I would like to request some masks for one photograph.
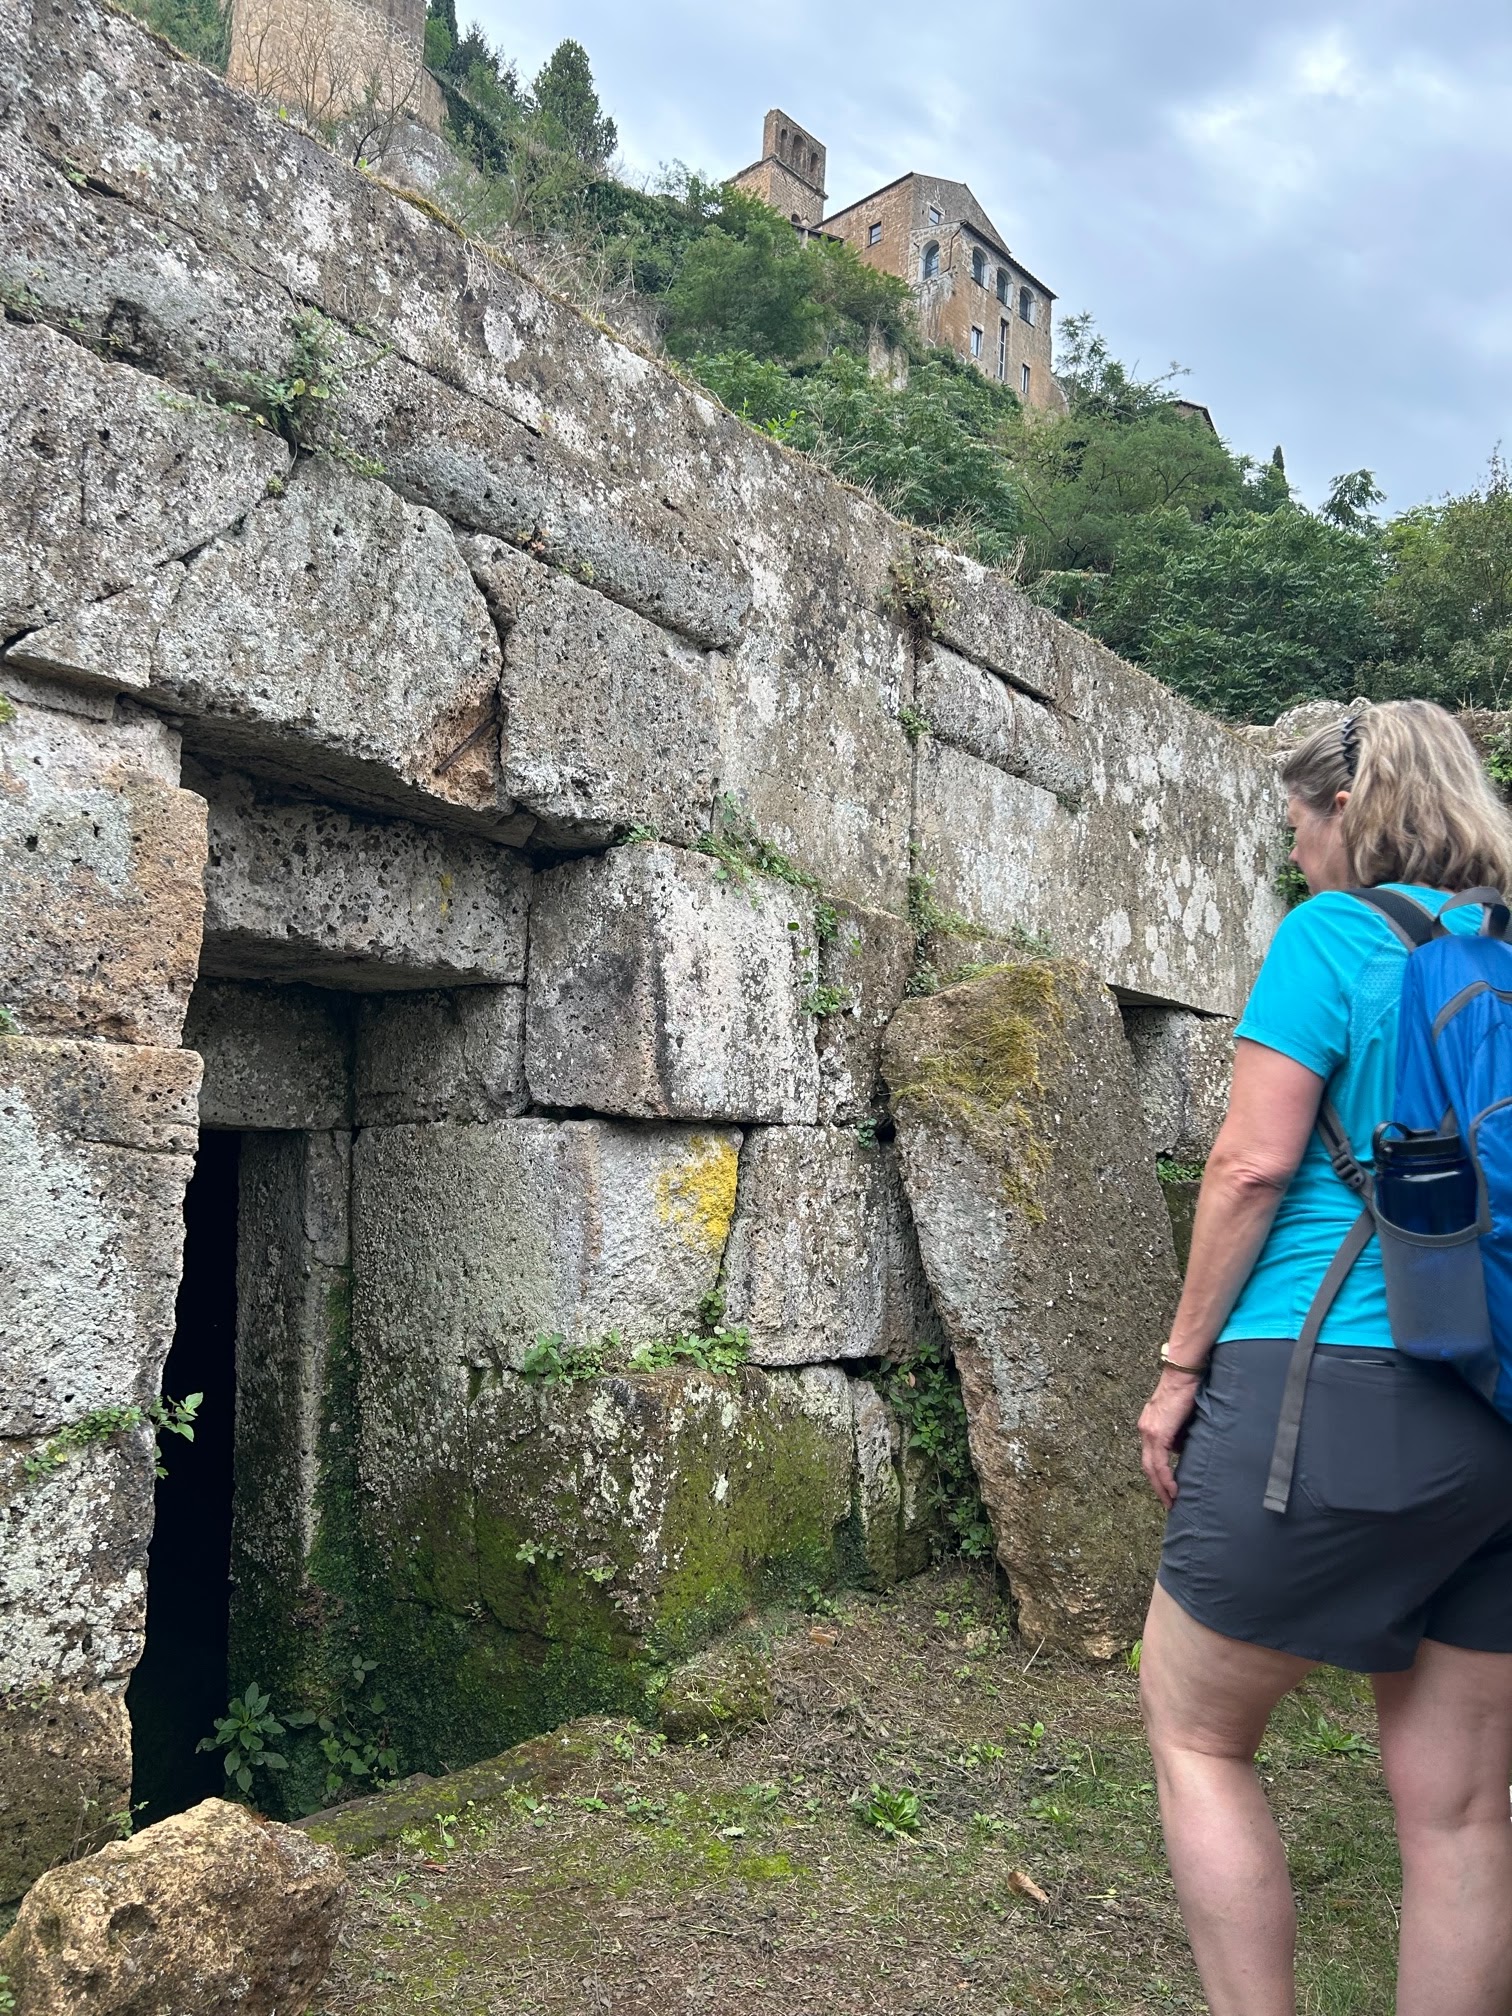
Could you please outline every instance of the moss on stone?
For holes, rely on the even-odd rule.
[[[1076,985],[1075,971],[1050,958],[1026,957],[983,968],[961,984],[960,1010],[949,1022],[950,1046],[918,1058],[907,1078],[891,1087],[895,1110],[908,1102],[955,1124],[1001,1169],[1004,1197],[1036,1222],[1043,1216],[1035,1189],[1046,1168],[1046,1150],[1033,1124],[1033,1107],[1065,1053],[1062,984]]]

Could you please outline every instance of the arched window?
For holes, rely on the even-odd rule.
[[[996,282],[996,288],[997,298],[1000,303],[1007,304],[1010,299],[1011,278],[1007,269],[1001,266],[997,269]]]
[[[979,248],[974,248],[972,254],[972,278],[975,283],[985,287],[986,283],[986,260],[985,253]]]
[[[1019,291],[1019,314],[1022,320],[1033,326],[1037,319],[1037,298],[1029,288],[1021,287]]]
[[[940,248],[937,241],[930,241],[923,249],[921,268],[921,279],[928,280],[938,276],[940,269]]]

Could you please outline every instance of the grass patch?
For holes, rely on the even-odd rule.
[[[1023,2011],[1199,2013],[1203,2005],[1171,1895],[1131,1671],[1079,1667],[1020,1643],[991,1572],[950,1569],[923,1576],[889,1598],[846,1598],[818,1637],[808,1616],[791,1614],[776,1649],[776,1711],[770,1724],[722,1741],[679,1747],[627,1736],[563,1797],[439,1819],[412,1842],[353,1865],[349,1911],[335,1969],[314,2007],[323,2016],[395,2016],[429,2008],[455,2016],[574,2016],[590,2008],[627,2016],[650,2010],[821,2009],[829,2016],[1022,2016]],[[1301,1919],[1299,2008],[1316,2016],[1390,2008],[1398,1875],[1367,1692],[1351,1676],[1318,1674],[1276,1714],[1261,1766],[1290,1851]]]

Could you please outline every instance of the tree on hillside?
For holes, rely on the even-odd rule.
[[[1512,482],[1499,452],[1495,452],[1482,482],[1469,492],[1406,511],[1388,524],[1383,537],[1389,571],[1382,603],[1394,636],[1396,685],[1456,704],[1503,707],[1512,702]]]
[[[535,111],[545,139],[574,157],[585,167],[601,172],[615,151],[618,136],[615,120],[603,114],[586,51],[576,40],[562,40],[536,77],[532,92]]]

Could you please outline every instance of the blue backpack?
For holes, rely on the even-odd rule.
[[[1451,898],[1437,914],[1398,891],[1371,888],[1347,892],[1382,915],[1409,952],[1401,997],[1394,1118],[1375,1130],[1372,1164],[1362,1167],[1327,1096],[1317,1123],[1335,1173],[1361,1198],[1361,1212],[1336,1254],[1310,1306],[1290,1361],[1265,1499],[1268,1510],[1286,1511],[1311,1360],[1323,1321],[1355,1261],[1373,1236],[1380,1239],[1393,1344],[1405,1354],[1449,1363],[1502,1415],[1512,1421],[1512,946],[1507,940],[1512,913],[1500,892],[1482,888]],[[1473,903],[1485,909],[1480,935],[1451,933],[1441,921],[1444,910]]]

